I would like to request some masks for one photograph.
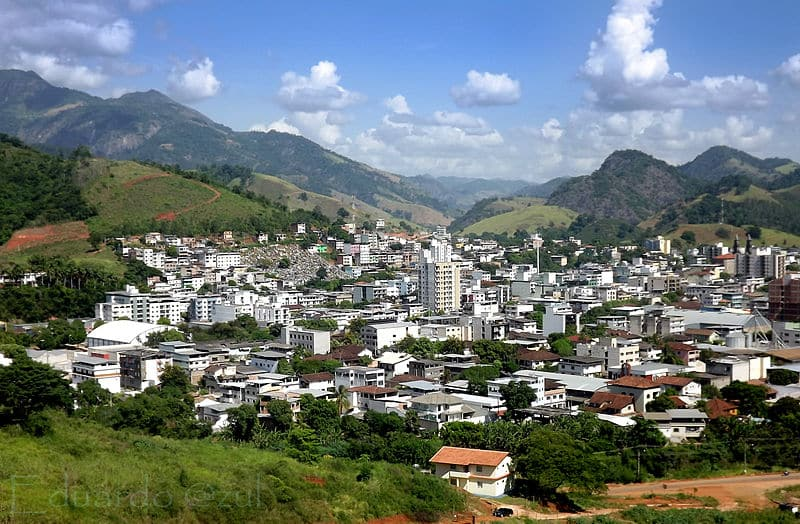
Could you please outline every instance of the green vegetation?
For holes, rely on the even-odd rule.
[[[449,489],[443,481],[414,471],[410,467],[379,462],[363,462],[327,457],[312,465],[301,464],[281,453],[231,443],[146,437],[136,433],[110,430],[90,421],[50,414],[52,432],[40,438],[34,438],[11,428],[1,431],[0,462],[5,473],[0,479],[0,519],[29,519],[21,512],[42,511],[33,517],[36,522],[138,522],[169,521],[192,522],[272,522],[276,523],[353,522],[405,513],[419,520],[435,520],[441,515],[463,507],[463,496]]]
[[[66,160],[42,153],[27,146],[20,141],[5,134],[0,134],[0,244],[5,243],[14,231],[25,226],[85,219],[95,214],[93,208],[85,201],[73,180],[73,176],[76,164],[76,160]]]
[[[574,211],[561,207],[528,202],[527,204],[523,201],[529,201],[534,199],[523,199],[521,205],[514,210],[486,218],[463,228],[463,234],[480,234],[485,232],[504,233],[512,233],[521,229],[530,233],[547,228],[565,228],[569,226],[578,214]]]

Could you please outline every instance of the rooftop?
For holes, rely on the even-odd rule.
[[[482,450],[478,449],[463,448],[444,446],[430,459],[430,463],[445,464],[452,464],[465,466],[474,465],[483,465],[495,467],[510,455],[506,452]]]

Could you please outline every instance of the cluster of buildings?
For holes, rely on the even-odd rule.
[[[537,395],[524,415],[542,421],[587,410],[619,425],[631,425],[633,414],[653,420],[668,439],[676,442],[700,436],[709,416],[734,415],[737,406],[713,400],[711,412],[695,409],[705,386],[723,387],[735,380],[764,384],[770,370],[780,366],[800,372],[800,351],[766,343],[766,332],[785,346],[800,345],[800,275],[784,270],[798,255],[775,248],[754,248],[749,237],[744,247],[707,246],[678,254],[663,237],[648,241],[646,255],[629,256],[638,246],[598,248],[570,239],[557,243],[556,254],[546,254],[560,271],[540,271],[541,237],[532,237],[526,247],[537,251],[531,263],[513,263],[525,248],[505,248],[492,241],[450,237],[443,228],[423,238],[387,233],[380,224],[375,231],[353,232],[350,241],[327,239],[307,250],[329,255],[330,267],[356,279],[338,291],[307,290],[296,278],[282,278],[252,264],[246,247],[211,248],[199,240],[147,235],[143,245],[123,246],[124,254],[162,271],[143,293],[133,287],[110,293],[96,307],[96,319],[106,322],[90,332],[83,346],[49,352],[29,351],[33,357],[66,371],[75,384],[92,379],[111,392],[136,392],[157,384],[165,365],[180,366],[207,393],[197,398],[198,417],[224,427],[229,407],[254,402],[266,418],[270,399],[286,400],[297,413],[304,393],[343,404],[343,411],[358,416],[369,410],[402,415],[413,409],[424,429],[435,431],[452,421],[486,422],[505,415],[502,387],[514,382],[527,384]],[[149,335],[186,323],[202,327],[251,315],[260,327],[280,326],[279,339],[244,344],[169,342],[146,348]],[[490,495],[499,488],[506,457],[453,450],[435,456],[436,471],[462,487],[474,481],[473,489]],[[495,364],[480,361],[469,349],[480,340],[501,341],[514,347],[517,371],[486,382],[486,391],[478,391],[462,376],[468,368]],[[432,342],[457,341],[466,349],[461,353],[415,356],[402,352],[403,342],[424,337]],[[332,371],[301,375],[293,372],[291,363],[299,354],[308,359],[337,362]],[[547,336],[568,333],[571,353],[554,353]],[[647,404],[667,393],[677,408],[652,413]],[[772,397],[800,396],[800,385],[769,386]],[[355,320],[360,320],[357,346],[342,337]],[[310,329],[298,321],[326,320],[335,330]],[[567,261],[582,255],[598,261],[567,268]],[[371,271],[381,271],[381,279],[365,279]],[[478,480],[488,471],[497,482]]]

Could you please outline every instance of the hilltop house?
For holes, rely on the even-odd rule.
[[[507,452],[494,451],[444,446],[431,458],[430,462],[435,468],[434,474],[438,477],[448,480],[451,485],[461,488],[475,495],[482,496],[497,497],[501,496],[506,492],[508,479],[510,475],[511,458]]]

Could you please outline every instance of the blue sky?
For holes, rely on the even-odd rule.
[[[620,0],[615,1],[423,2],[288,2],[185,0],[0,0],[0,66],[34,70],[51,82],[108,97],[135,90],[157,89],[237,130],[278,130],[301,134],[335,151],[397,173],[520,178],[534,181],[592,172],[614,149],[637,148],[674,163],[686,162],[711,145],[722,143],[759,155],[800,157],[800,30],[800,3],[792,1]]]

